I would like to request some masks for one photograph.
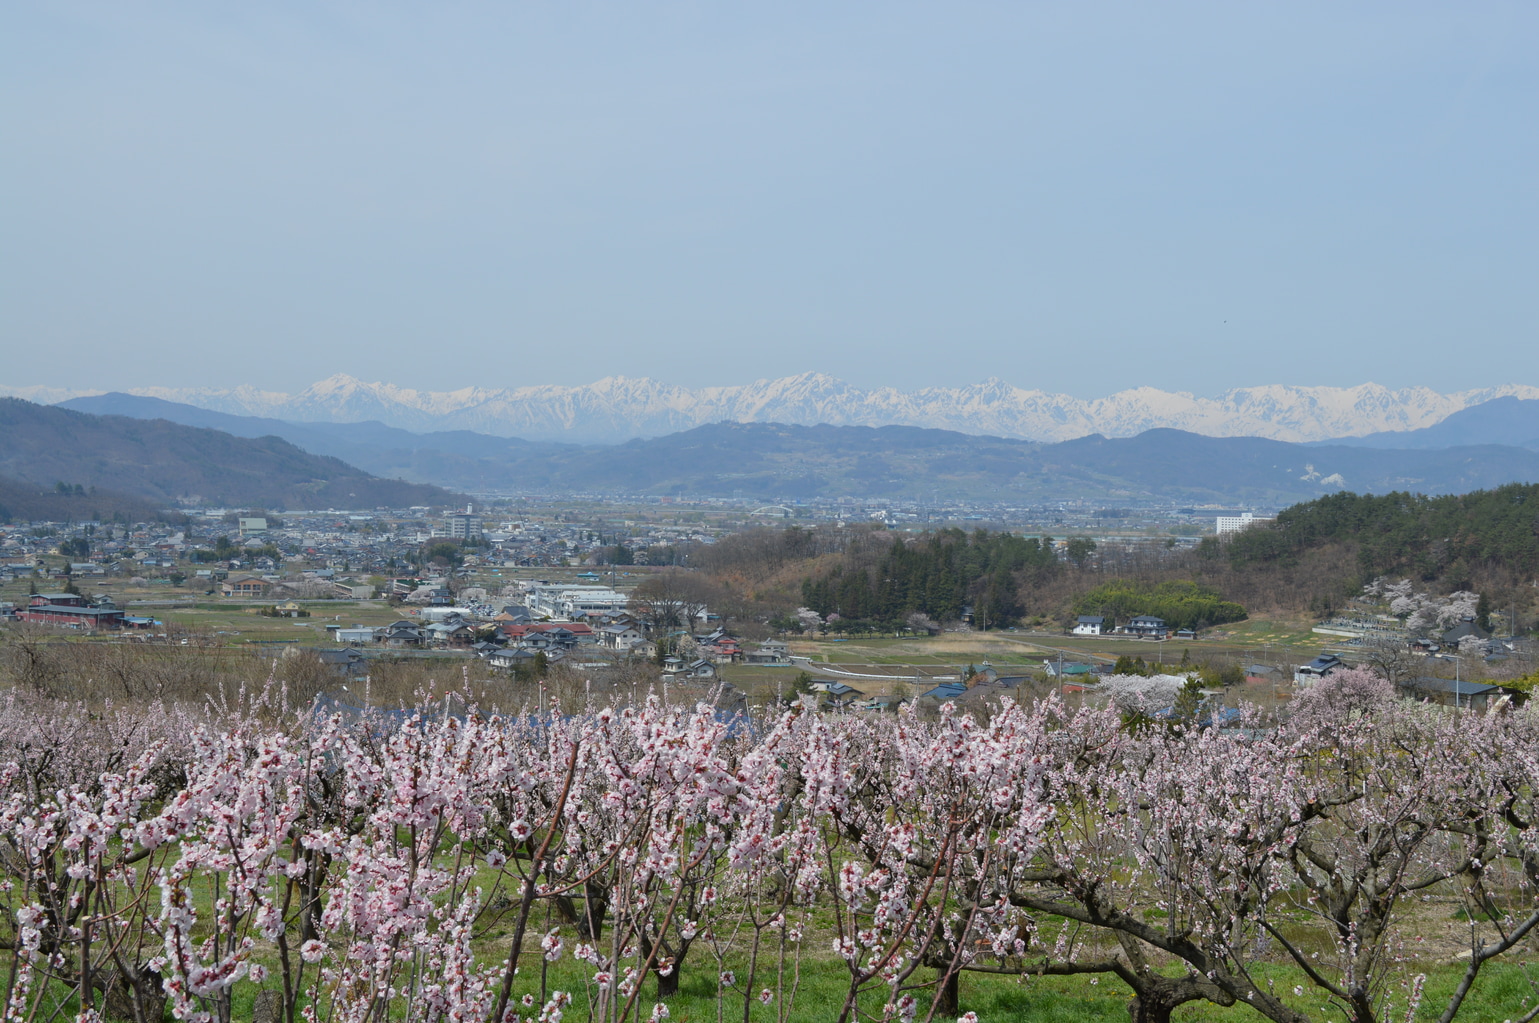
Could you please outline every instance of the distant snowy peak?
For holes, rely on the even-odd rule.
[[[241,386],[233,389],[144,388],[130,392],[228,413],[304,421],[358,422],[372,420],[415,431],[462,430],[540,440],[607,442],[660,435],[721,421],[881,426],[904,425],[1045,441],[1059,441],[1096,433],[1111,437],[1131,436],[1153,428],[1174,428],[1212,436],[1256,436],[1298,442],[1423,428],[1463,409],[1500,397],[1539,398],[1539,387],[1511,385],[1447,394],[1420,387],[1395,390],[1371,383],[1350,387],[1271,385],[1234,389],[1210,398],[1141,387],[1090,400],[1017,387],[995,377],[963,388],[861,389],[826,374],[810,373],[731,386],[688,388],[646,378],[608,377],[583,386],[534,385],[506,388],[471,387],[439,393],[365,381],[342,374],[315,383],[295,395]],[[84,392],[38,386],[0,391],[37,401],[59,401]]]

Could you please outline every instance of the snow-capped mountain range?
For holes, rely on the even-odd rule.
[[[292,394],[250,388],[139,388],[128,392],[227,413],[300,421],[345,422],[377,421],[412,431],[462,430],[525,439],[601,443],[663,435],[718,421],[880,426],[903,425],[1042,441],[1061,441],[1095,433],[1120,438],[1163,426],[1211,436],[1254,436],[1298,442],[1416,429],[1437,423],[1452,413],[1500,397],[1539,398],[1539,386],[1509,385],[1444,394],[1422,386],[1395,390],[1371,383],[1350,387],[1271,385],[1234,389],[1209,398],[1142,387],[1091,400],[1016,387],[996,378],[963,388],[863,389],[817,372],[732,386],[689,388],[643,378],[610,377],[582,386],[537,385],[508,388],[469,387],[447,392],[424,391],[337,375]],[[41,387],[0,387],[0,393],[47,404],[101,392]]]

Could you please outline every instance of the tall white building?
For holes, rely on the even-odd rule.
[[[467,513],[449,513],[444,516],[442,524],[433,528],[432,533],[435,537],[446,537],[456,539],[480,539],[483,534],[483,521],[480,516],[466,512]]]
[[[1238,516],[1216,516],[1216,535],[1241,532],[1254,524],[1273,521],[1271,518],[1257,517],[1248,511]]]

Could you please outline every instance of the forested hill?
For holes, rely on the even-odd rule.
[[[162,508],[155,502],[136,496],[109,490],[37,485],[0,476],[0,524],[21,521],[51,521],[55,522],[92,521],[145,522],[162,517]]]
[[[1514,484],[1460,495],[1430,497],[1400,492],[1382,495],[1334,494],[1281,511],[1274,523],[1254,527],[1228,541],[1225,552],[1235,568],[1289,559],[1325,546],[1342,545],[1355,549],[1358,569],[1365,578],[1395,574],[1462,583],[1472,575],[1489,575],[1492,571],[1529,577],[1539,573],[1539,484]]]
[[[62,483],[89,493],[92,488],[137,496],[163,506],[187,502],[216,505],[249,505],[281,510],[287,508],[363,508],[455,504],[464,499],[434,486],[377,478],[335,458],[312,455],[277,437],[240,438],[215,430],[183,426],[166,421],[92,415],[8,398],[0,400],[0,474],[45,489]]]
[[[916,536],[897,534],[884,544],[882,534],[872,533],[865,543],[853,542],[836,562],[803,579],[800,594],[806,607],[827,617],[832,631],[888,629],[914,623],[914,615],[936,622],[955,622],[971,611],[973,624],[983,629],[1010,626],[1025,617],[1063,611],[1065,593],[1058,584],[1065,583],[1076,592],[1072,613],[1112,616],[1120,622],[1139,614],[1159,615],[1173,628],[1202,628],[1246,619],[1246,609],[1213,589],[1190,580],[1107,579],[1093,556],[1098,544],[1082,537],[1067,541],[1061,558],[1053,540],[999,533],[945,529]],[[1103,581],[1085,593],[1084,588],[1092,577]],[[1173,561],[1170,570],[1181,571]]]
[[[1009,534],[940,530],[920,535],[869,533],[847,536],[836,558],[821,550],[806,552],[800,602],[845,629],[896,628],[916,613],[941,622],[953,621],[971,606],[976,626],[995,627],[1026,619],[1071,621],[1074,614],[1104,615],[1122,621],[1135,614],[1156,614],[1173,627],[1204,628],[1245,619],[1249,610],[1329,613],[1377,577],[1410,578],[1433,592],[1471,590],[1489,606],[1535,612],[1532,581],[1539,576],[1539,484],[1513,484],[1457,496],[1428,497],[1400,492],[1380,496],[1338,493],[1286,509],[1275,519],[1228,538],[1209,537],[1195,551],[1130,549],[1077,537],[1062,545]],[[801,540],[794,528],[779,535]]]

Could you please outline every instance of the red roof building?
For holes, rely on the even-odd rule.
[[[38,624],[86,629],[109,629],[122,627],[125,612],[109,604],[101,606],[89,606],[79,594],[31,594],[28,608],[18,610],[17,617],[21,620]]]

